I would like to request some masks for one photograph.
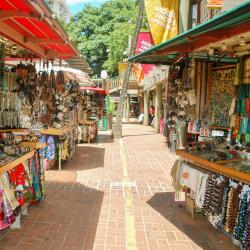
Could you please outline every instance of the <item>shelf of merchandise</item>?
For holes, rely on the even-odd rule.
[[[222,163],[218,163],[212,162],[197,156],[193,155],[189,153],[184,150],[176,150],[176,154],[185,160],[192,163],[197,166],[203,169],[226,176],[226,177],[231,178],[237,180],[246,184],[250,184],[250,174],[245,173],[241,171],[230,168],[222,165]],[[228,162],[231,162],[235,161],[234,159]],[[245,160],[243,159],[235,159],[238,160]],[[224,163],[229,163],[227,162],[229,161],[225,162]]]
[[[9,132],[11,132],[15,134],[28,134],[31,132],[27,129],[0,129],[0,133]]]
[[[28,147],[34,149],[41,149],[46,147],[46,143],[38,142],[21,142],[19,145],[22,147]]]
[[[33,156],[34,156],[35,152],[35,150],[31,150],[31,151],[18,158],[11,162],[4,165],[0,166],[0,175],[11,169],[15,167],[19,164],[24,162]]]
[[[88,126],[95,125],[97,122],[96,121],[88,120],[84,121],[79,121],[79,124],[84,125],[90,125]]]

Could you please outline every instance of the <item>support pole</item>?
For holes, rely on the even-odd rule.
[[[145,91],[144,94],[144,125],[147,126],[149,125],[149,95],[148,91]]]
[[[130,96],[131,95],[127,94],[126,103],[126,109],[125,118],[126,122],[129,122],[130,108]]]
[[[160,132],[160,121],[162,109],[162,85],[160,84],[156,86],[156,90],[155,107],[155,132],[158,133]]]

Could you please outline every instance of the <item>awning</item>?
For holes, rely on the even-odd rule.
[[[107,95],[107,91],[104,89],[96,87],[90,87],[80,86],[80,90],[83,91],[93,91],[98,94],[106,96]]]
[[[46,5],[43,0],[0,0],[0,34],[19,45],[33,52],[43,58],[57,58],[64,59],[78,56],[78,52],[71,43],[69,38],[59,23]]]
[[[171,64],[174,60],[178,60],[178,59],[182,54],[186,54],[191,52],[198,48],[226,39],[229,37],[238,36],[243,33],[250,31],[250,1],[245,2],[247,3],[242,4],[235,8],[229,11],[223,13],[217,16],[205,23],[199,25],[194,28],[187,31],[167,41],[144,52],[133,57],[129,58],[129,61],[142,63],[159,64]]]

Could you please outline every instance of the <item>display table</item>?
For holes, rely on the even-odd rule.
[[[58,166],[59,171],[61,170],[62,154],[62,142],[63,136],[67,135],[68,134],[73,131],[76,127],[76,125],[71,125],[73,126],[66,126],[62,128],[52,128],[44,129],[40,130],[40,133],[44,135],[47,135],[58,136],[59,140],[58,161],[59,161]]]
[[[235,159],[224,161],[216,162],[212,162],[202,158],[189,153],[185,150],[176,150],[176,154],[185,160],[194,164],[203,169],[216,173],[218,173],[227,177],[237,180],[246,184],[250,184],[250,175],[241,171],[229,168],[229,167],[224,166],[222,165],[231,162],[242,161],[245,159]]]
[[[76,128],[76,125],[71,125],[73,126],[66,126],[62,128],[52,128],[44,129],[40,130],[40,133],[43,134],[48,135],[61,136],[65,135],[69,133],[74,129]]]
[[[0,175],[11,169],[24,162],[33,156],[34,156],[35,152],[35,150],[31,150],[31,151],[18,158],[13,161],[11,161],[11,162],[4,165],[0,166]]]
[[[34,149],[41,149],[46,147],[46,143],[38,142],[21,142],[19,145],[22,147],[28,147]]]

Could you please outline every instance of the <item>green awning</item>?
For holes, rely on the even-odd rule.
[[[203,43],[203,47],[204,46],[212,42],[208,39],[201,39],[207,34],[213,32],[219,31],[221,33],[217,33],[217,39],[220,40],[219,38],[225,36],[229,29],[235,28],[239,27],[239,29],[235,30],[235,32],[250,31],[250,1],[247,2],[236,7],[213,18],[208,21],[193,28],[185,32],[180,34],[173,38],[159,45],[155,46],[150,49],[132,57],[127,60],[129,61],[142,63],[157,64],[170,64],[175,59],[182,53],[188,53],[184,50],[193,41]],[[244,29],[240,28],[244,23]],[[180,46],[182,46],[182,51],[179,50]],[[230,34],[230,36],[234,36],[234,34]],[[167,52],[163,50],[168,50]]]

